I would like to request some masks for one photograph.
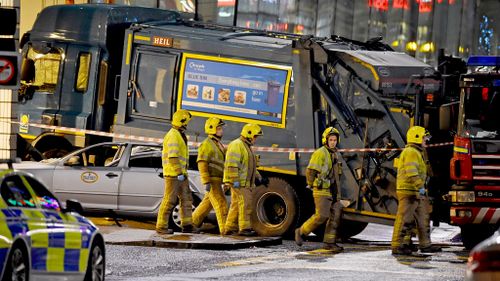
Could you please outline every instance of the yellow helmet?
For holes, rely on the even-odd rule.
[[[424,136],[430,136],[429,132],[424,128],[420,126],[413,126],[408,130],[407,135],[407,143],[409,143],[422,144]]]
[[[187,126],[192,117],[188,110],[183,109],[179,109],[173,114],[172,125],[178,127],[182,127]]]
[[[336,135],[337,137],[337,142],[340,142],[340,136],[339,132],[336,128],[332,127],[329,127],[325,129],[322,135],[322,143],[323,145],[327,144],[328,138],[328,137],[332,135]]]
[[[225,123],[220,119],[215,117],[211,117],[206,120],[205,127],[205,133],[208,135],[215,135],[217,127],[225,125]]]
[[[242,137],[251,139],[255,137],[256,136],[262,136],[263,134],[260,126],[256,124],[247,124],[242,128],[241,135]]]

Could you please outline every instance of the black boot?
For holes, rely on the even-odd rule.
[[[298,246],[302,246],[304,241],[304,240],[301,233],[300,228],[297,228],[295,231],[295,242]]]
[[[344,250],[343,247],[340,246],[336,243],[325,243],[324,247],[322,247],[326,250],[337,252],[342,252]]]
[[[420,247],[420,252],[423,253],[432,253],[441,252],[442,250],[442,248],[438,246],[433,245],[429,245],[429,246],[421,248]]]
[[[172,234],[175,232],[171,229],[159,228],[156,228],[156,233],[160,234],[169,235],[167,234]]]
[[[395,248],[392,249],[392,255],[410,255],[412,254],[412,250],[409,247],[403,246]]]
[[[199,233],[199,229],[191,225],[189,225],[182,228],[182,233]]]
[[[238,234],[238,235],[243,236],[249,237],[256,236],[257,236],[257,234],[254,230],[250,229],[243,229],[245,230],[241,230]]]

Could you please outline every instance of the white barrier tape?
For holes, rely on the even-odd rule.
[[[45,129],[67,131],[77,133],[81,133],[122,139],[140,141],[145,142],[162,143],[164,139],[158,138],[146,137],[113,133],[98,131],[58,126],[35,123],[30,123],[27,125]],[[252,149],[258,152],[297,153],[312,153],[317,149],[309,148],[281,148],[269,147],[253,146]],[[348,148],[350,149],[342,148],[337,151],[342,153],[361,152],[376,152],[399,151],[403,150],[405,148]],[[444,142],[446,143],[430,144],[425,147],[437,147],[453,145],[453,142]],[[197,147],[201,145],[201,142],[194,142],[188,141],[188,145],[192,147]],[[9,121],[4,122],[19,124],[21,122]]]

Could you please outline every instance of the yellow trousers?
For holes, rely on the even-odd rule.
[[[231,202],[225,226],[225,233],[230,232],[237,231],[241,231],[247,229],[252,229],[251,220],[251,215],[254,209],[253,202],[253,189],[247,187],[237,188],[231,187]]]
[[[193,213],[193,224],[198,227],[201,225],[204,219],[209,213],[213,208],[215,211],[220,233],[224,233],[224,228],[228,211],[227,202],[221,185],[223,180],[220,178],[212,178],[210,181],[210,191],[206,193],[204,197],[198,206]]]
[[[328,243],[335,243],[337,231],[338,227],[340,223],[342,211],[342,204],[338,201],[334,202],[331,192],[327,189],[320,189],[314,188],[313,193],[314,202],[315,206],[315,213],[300,227],[300,231],[302,235],[307,235],[309,234],[326,221],[327,222],[325,230],[323,242]]]
[[[159,229],[168,229],[169,218],[172,211],[179,198],[180,204],[181,227],[185,228],[184,227],[192,225],[192,196],[188,181],[187,179],[181,182],[175,177],[165,177],[165,189],[163,198],[160,207],[158,214],[156,228]]]
[[[396,218],[394,225],[391,247],[394,248],[408,246],[409,241],[408,236],[410,236],[412,231],[416,224],[420,248],[424,248],[431,245],[430,237],[429,216],[429,202],[426,198],[415,195],[410,195],[397,193],[399,203]]]

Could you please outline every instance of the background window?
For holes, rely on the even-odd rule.
[[[88,87],[89,73],[90,69],[91,55],[88,53],[80,53],[78,60],[78,65],[77,69],[78,69],[76,80],[75,91],[84,92],[86,92]]]

